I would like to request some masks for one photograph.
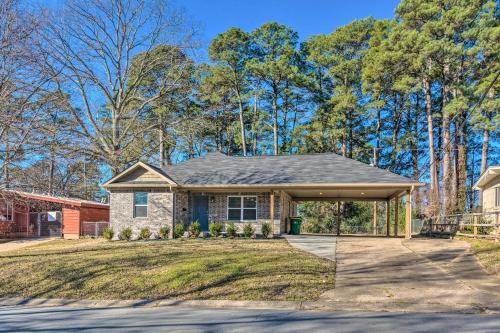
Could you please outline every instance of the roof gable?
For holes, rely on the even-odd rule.
[[[138,162],[104,183],[103,187],[107,188],[114,187],[128,187],[126,186],[138,187],[142,186],[149,187],[160,187],[167,186],[171,187],[177,185],[165,172],[158,168],[152,166],[143,162]]]

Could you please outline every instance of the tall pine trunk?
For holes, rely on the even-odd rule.
[[[452,179],[451,156],[451,147],[450,118],[448,113],[446,112],[445,108],[448,104],[449,100],[449,92],[448,79],[449,69],[446,64],[443,71],[442,100],[442,120],[443,142],[442,170],[443,182],[443,209],[445,214],[449,214],[453,212],[452,187]]]
[[[257,140],[258,142],[257,135],[257,131],[258,111],[258,97],[256,93],[255,92],[254,99],[254,105],[252,125],[252,154],[254,157],[257,153]]]
[[[243,156],[247,156],[246,137],[245,129],[244,116],[243,104],[241,96],[239,91],[237,89],[236,91],[238,100],[239,112],[239,117],[241,136],[242,148],[243,152]]]
[[[466,186],[467,176],[467,131],[464,131],[461,125],[457,120],[455,124],[456,134],[456,143],[457,151],[456,149],[455,174],[456,175],[455,182],[456,196],[455,211],[458,213],[463,213],[465,209],[467,198],[467,190]],[[464,114],[461,121],[466,122],[466,115]]]
[[[412,116],[411,108],[412,107],[408,108],[407,117],[407,129],[408,133],[414,133],[409,138],[409,146],[411,153],[412,173],[414,179],[418,179],[419,173],[419,169],[418,162],[419,158],[418,143],[420,141],[419,130],[420,106],[420,96],[417,92],[416,97],[415,112]],[[418,212],[421,209],[420,194],[418,190],[416,190],[413,195],[415,204]]]
[[[283,98],[283,125],[282,146],[281,151],[286,153],[288,148],[288,141],[287,143],[288,137],[287,129],[288,123],[288,105],[289,103],[288,94],[285,88],[285,90]]]
[[[277,100],[278,96],[277,89],[278,88],[274,89],[273,90],[272,102],[273,120],[273,141],[274,155],[278,155],[279,153],[278,140],[278,121]]]
[[[487,167],[488,160],[489,142],[489,138],[490,134],[489,130],[486,126],[483,131],[482,153],[481,154],[481,175],[486,171]],[[482,191],[479,191],[479,205],[482,211],[483,200]]]
[[[434,131],[433,124],[432,103],[429,77],[426,75],[424,75],[423,80],[423,88],[425,100],[425,104],[427,119],[428,145],[430,161],[429,159],[429,163],[430,187],[430,194],[429,196],[430,200],[429,215],[434,216],[439,212],[439,189],[437,167],[437,161],[434,146]]]

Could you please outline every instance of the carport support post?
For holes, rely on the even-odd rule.
[[[386,236],[388,237],[390,233],[390,200],[387,200],[386,203]]]
[[[394,206],[395,211],[395,215],[394,232],[394,237],[397,237],[398,233],[398,214],[399,200],[399,196],[396,196],[395,199],[395,208]]]
[[[340,203],[341,202],[337,201],[337,236],[340,236]]]
[[[409,189],[406,193],[406,199],[405,206],[406,210],[405,219],[405,239],[410,239],[411,237],[411,192]]]
[[[274,190],[271,190],[270,195],[270,221],[273,232],[273,234],[277,234],[276,233],[274,229],[274,225],[275,207],[275,199]]]
[[[374,201],[373,204],[373,235],[376,235],[377,231],[376,229],[377,227],[377,221],[378,205],[377,201]]]

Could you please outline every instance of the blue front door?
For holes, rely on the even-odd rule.
[[[194,195],[193,200],[193,221],[198,221],[201,225],[202,231],[208,231],[208,196],[204,195]]]

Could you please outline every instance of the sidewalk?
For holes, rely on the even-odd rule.
[[[18,239],[10,240],[4,239],[0,240],[0,253],[3,252],[9,251],[16,250],[29,246],[37,245],[45,242],[53,240],[58,238],[27,238],[23,239]]]

